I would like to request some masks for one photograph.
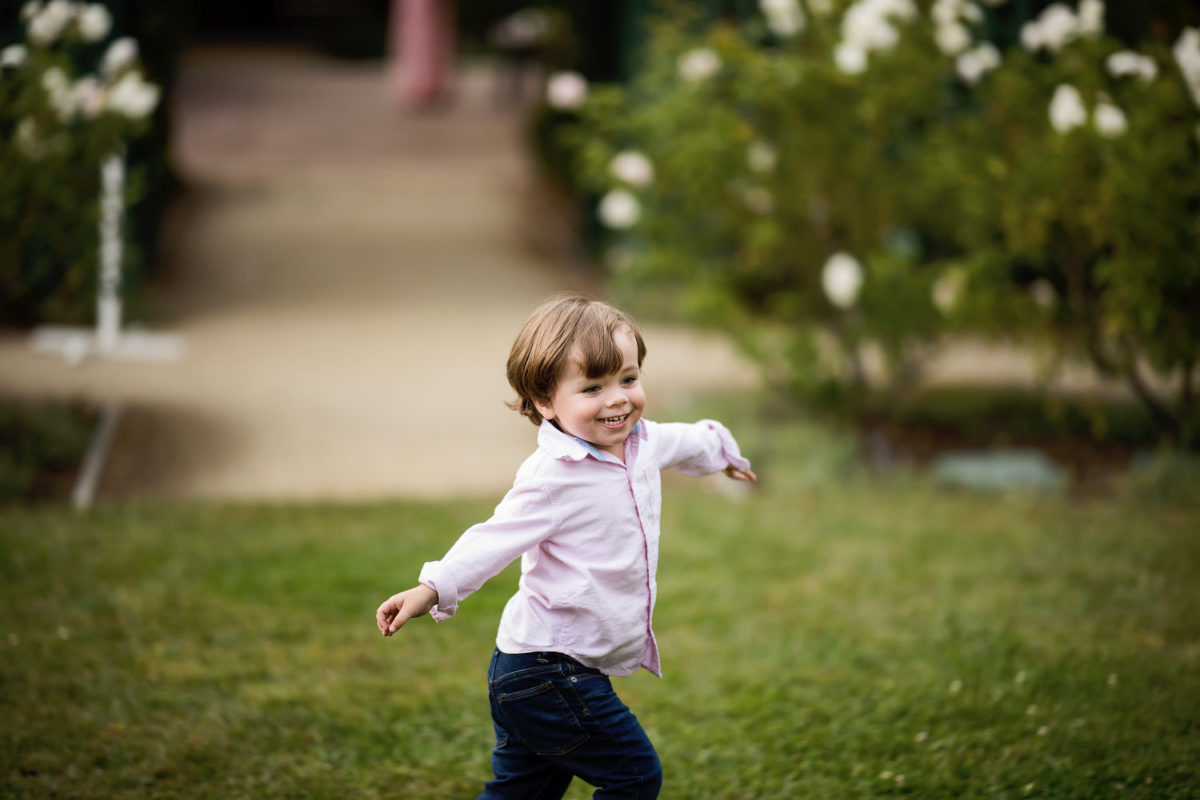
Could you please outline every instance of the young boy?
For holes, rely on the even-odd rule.
[[[722,471],[735,480],[757,480],[729,432],[718,422],[658,424],[642,418],[645,402],[640,370],[647,349],[633,320],[610,305],[570,295],[539,306],[521,330],[509,356],[507,375],[519,398],[512,406],[538,426],[538,449],[520,467],[513,486],[489,520],[467,529],[442,560],[425,564],[416,587],[390,597],[377,609],[377,625],[389,637],[411,619],[431,612],[438,622],[454,615],[459,602],[518,557],[523,559],[519,587],[504,609],[489,670],[489,696],[497,741],[492,757],[494,777],[479,798],[561,798],[575,775],[597,787],[596,798],[655,798],[662,784],[662,771],[657,754],[635,717],[616,695],[608,676],[628,676],[643,667],[661,676],[651,619],[655,603],[661,499],[660,469],[672,468],[693,476]]]

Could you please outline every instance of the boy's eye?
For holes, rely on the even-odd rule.
[[[598,385],[591,385],[583,389],[584,393],[595,394],[593,393],[599,392],[601,387]]]
[[[623,385],[631,385],[637,381],[637,376],[630,375],[626,377],[622,380]]]

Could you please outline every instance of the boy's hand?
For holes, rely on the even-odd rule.
[[[390,636],[398,630],[410,619],[427,614],[437,602],[438,598],[437,594],[431,587],[419,583],[416,587],[394,595],[384,602],[377,610],[377,623],[382,635]]]
[[[735,480],[754,483],[757,482],[757,475],[751,470],[742,470],[730,465],[725,468],[724,474],[728,477]]]

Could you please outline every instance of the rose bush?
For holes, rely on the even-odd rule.
[[[1200,162],[1192,89],[1200,96],[1200,34],[1182,33],[1174,52],[1152,47],[1132,50],[1103,34],[1105,5],[1099,0],[1052,4],[1020,28],[1020,46],[1002,49],[988,38],[1005,0],[860,0],[848,4],[763,0],[756,19],[708,24],[674,13],[654,24],[640,69],[628,86],[588,86],[571,139],[580,175],[599,197],[602,221],[617,230],[610,249],[617,291],[646,303],[654,298],[690,319],[726,328],[764,365],[771,382],[799,392],[862,400],[878,389],[892,396],[916,384],[923,358],[951,331],[998,333],[1052,346],[1061,358],[1083,353],[1104,373],[1127,380],[1172,436],[1194,439],[1197,434],[1194,375],[1200,336]],[[638,181],[629,180],[629,152],[639,157]]]
[[[106,156],[121,151],[147,128],[150,114],[159,102],[160,90],[142,75],[136,41],[124,36],[106,43],[112,29],[112,18],[103,3],[27,2],[21,10],[25,39],[0,49],[0,171],[5,177],[0,199],[0,227],[7,233],[0,240],[0,319],[10,324],[91,321],[95,299],[100,182],[99,165]],[[95,51],[101,54],[94,70],[85,73],[76,66]],[[135,173],[128,201],[138,192]]]

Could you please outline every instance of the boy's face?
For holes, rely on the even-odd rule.
[[[572,357],[565,366],[548,404],[534,403],[543,418],[554,420],[562,430],[588,442],[623,459],[624,443],[640,419],[645,405],[645,395],[641,384],[636,341],[630,331],[620,328],[614,334],[614,341],[622,355],[622,365],[618,371],[599,378],[588,378],[583,372],[579,359]]]

